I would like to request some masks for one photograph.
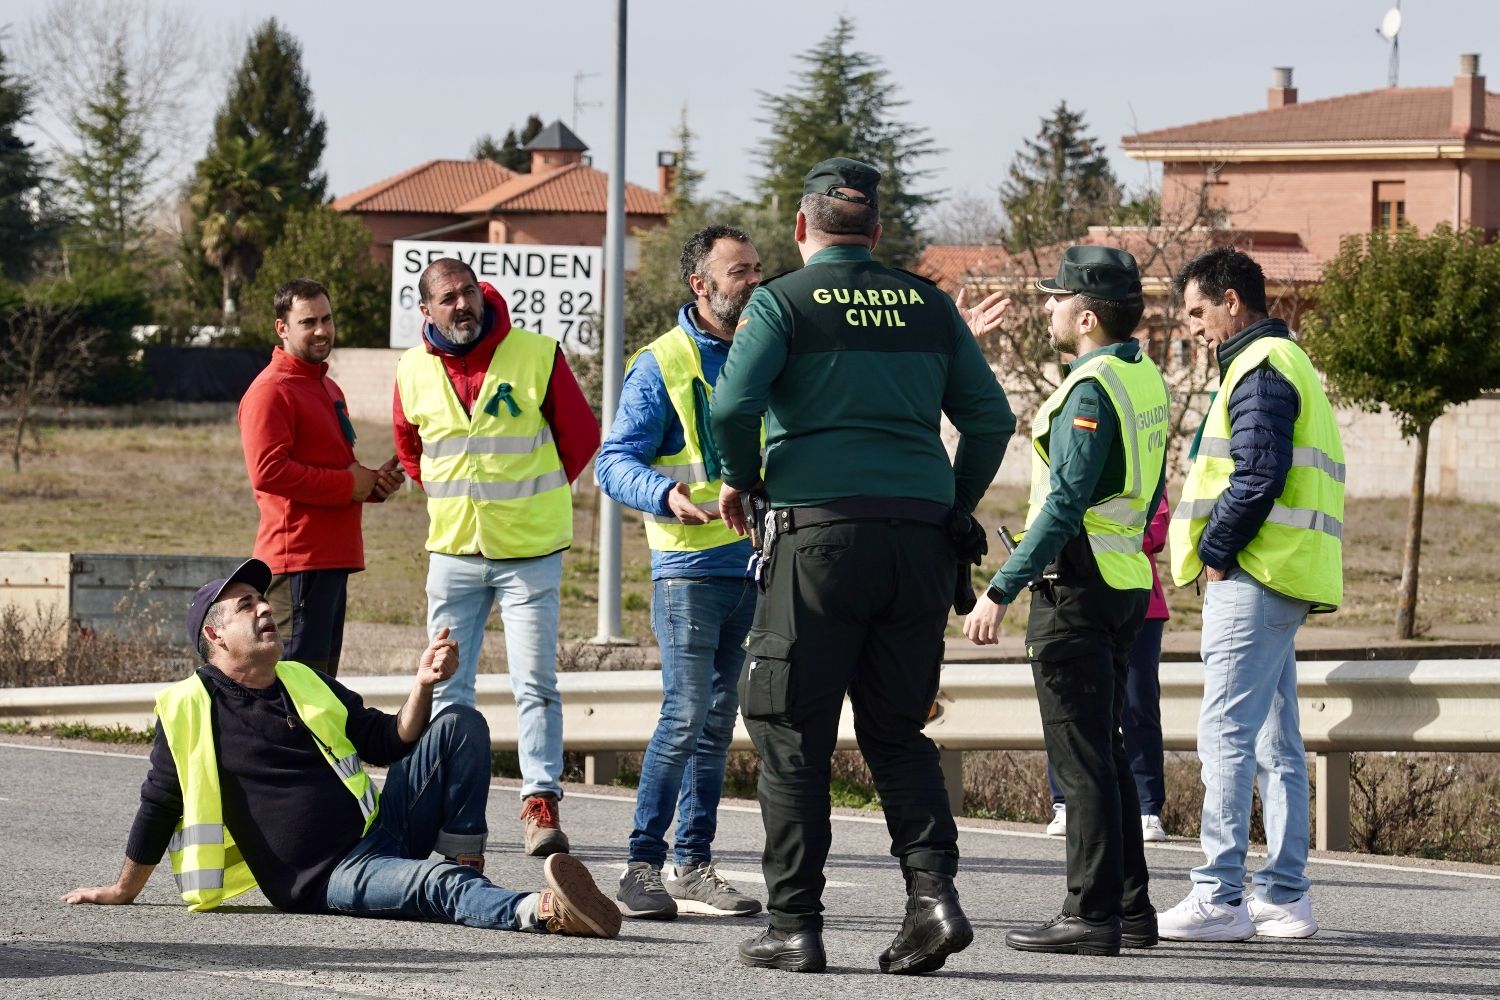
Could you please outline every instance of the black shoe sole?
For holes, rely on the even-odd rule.
[[[1062,954],[1074,954],[1087,956],[1114,957],[1119,955],[1122,943],[1079,942],[1057,945],[1037,945],[1013,942],[1008,935],[1004,942],[1010,949],[1027,952]]]
[[[1159,934],[1154,931],[1147,934],[1122,933],[1120,944],[1122,948],[1135,949],[1144,949],[1154,947],[1159,943]]]
[[[905,958],[892,962],[882,956],[878,961],[881,973],[913,975],[929,973],[941,969],[949,956],[967,948],[973,941],[973,929],[967,920],[946,922],[924,941],[918,950]]]
[[[823,973],[826,968],[826,956],[814,956],[799,950],[781,951],[773,957],[764,959],[748,956],[743,952],[739,952],[739,960],[741,964],[754,968],[765,968],[796,973]]]

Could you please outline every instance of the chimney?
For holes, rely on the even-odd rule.
[[[657,155],[657,173],[659,193],[669,198],[676,193],[677,167],[677,153],[673,151],[659,151]]]
[[[1293,69],[1289,67],[1274,67],[1273,72],[1273,82],[1268,91],[1268,109],[1274,109],[1297,104],[1297,91],[1292,82]]]
[[[1454,77],[1452,104],[1452,131],[1462,137],[1485,127],[1485,106],[1486,96],[1485,79],[1479,72],[1479,55],[1474,53],[1460,55],[1460,67],[1458,75]]]

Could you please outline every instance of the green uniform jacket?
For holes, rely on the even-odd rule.
[[[1065,545],[1081,531],[1085,509],[1102,499],[1120,492],[1125,472],[1124,446],[1118,419],[1103,389],[1093,380],[1085,380],[1072,389],[1053,423],[1047,450],[1050,456],[1050,491],[1039,516],[1023,536],[1016,549],[990,582],[1009,601],[1061,553]],[[1108,353],[1130,362],[1140,357],[1140,343],[1134,340],[1104,347],[1076,359],[1064,372],[1097,353]],[[1165,485],[1165,476],[1158,483],[1147,511],[1156,511]],[[1074,427],[1075,417],[1097,424],[1091,431]]]
[[[711,420],[726,483],[743,490],[760,481],[760,419],[766,418],[765,479],[774,507],[805,506],[856,496],[915,498],[972,511],[993,479],[1016,423],[1005,396],[951,298],[922,278],[875,262],[865,247],[837,246],[818,250],[805,267],[762,284],[750,297],[715,389]],[[946,414],[962,436],[952,462],[941,440],[941,415]]]

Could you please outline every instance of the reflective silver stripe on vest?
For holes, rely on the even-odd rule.
[[[204,844],[220,844],[224,842],[222,824],[209,824],[205,823],[188,826],[173,833],[168,846],[168,851],[177,852],[189,846]]]
[[[550,426],[545,425],[533,436],[494,436],[448,437],[432,440],[422,439],[423,456],[434,459],[447,458],[465,454],[487,455],[508,454],[529,454],[546,444],[554,442]]]
[[[1149,519],[1143,507],[1139,507],[1129,499],[1115,498],[1091,506],[1088,510],[1099,516],[1109,519],[1130,528],[1143,529]]]
[[[373,790],[373,786],[370,786],[359,798],[359,804],[363,815],[367,820],[374,814],[376,806],[376,801]]]
[[[357,752],[333,763],[334,768],[341,778],[346,779],[352,778],[362,770],[362,764]]]
[[[1128,535],[1099,534],[1087,533],[1091,551],[1097,554],[1102,552],[1134,555],[1142,553],[1144,540],[1142,532]]]
[[[174,873],[174,879],[180,892],[186,892],[207,889],[222,889],[224,885],[224,869],[199,869],[180,873]]]
[[[1277,502],[1267,517],[1267,522],[1289,527],[1303,529],[1328,534],[1342,541],[1342,524],[1339,519],[1331,515],[1312,509],[1286,507]]]
[[[687,484],[702,483],[709,481],[708,471],[705,463],[690,463],[679,465],[652,464],[653,470],[671,479],[675,482]]]
[[[1287,507],[1276,501],[1266,519],[1266,523],[1324,533],[1342,540],[1342,523],[1337,517],[1312,509]],[[1210,516],[1217,498],[1180,502],[1172,514],[1174,520],[1191,520],[1206,519]]]
[[[1091,375],[1108,384],[1112,401],[1117,409],[1122,428],[1121,437],[1127,442],[1130,449],[1130,461],[1131,479],[1122,493],[1136,497],[1142,493],[1142,478],[1139,433],[1124,432],[1126,429],[1137,429],[1136,417],[1130,395],[1122,380],[1103,361]]]
[[[468,479],[458,479],[434,482],[424,481],[423,486],[430,499],[450,499],[466,497],[476,500],[503,501],[531,497],[569,484],[564,470],[559,469],[528,480],[513,482],[474,482]]]
[[[648,512],[642,512],[645,520],[660,524],[697,527],[701,525],[689,525],[679,520],[676,516],[670,515],[663,516]],[[720,504],[718,500],[696,505],[704,511],[717,516],[720,512]]]
[[[1293,467],[1312,468],[1319,469],[1341,484],[1345,482],[1346,466],[1315,445],[1293,446],[1292,453]],[[1200,442],[1197,455],[1202,457],[1231,459],[1230,443],[1229,439],[1214,437],[1205,437]]]

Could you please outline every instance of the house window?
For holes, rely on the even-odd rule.
[[[1394,231],[1406,223],[1406,205],[1403,181],[1385,181],[1374,183],[1374,201],[1373,228],[1382,231]]]

